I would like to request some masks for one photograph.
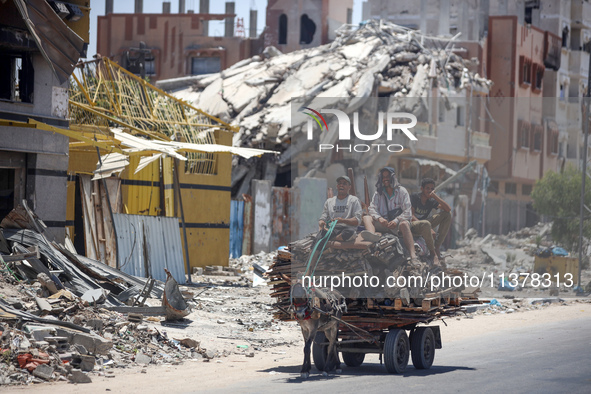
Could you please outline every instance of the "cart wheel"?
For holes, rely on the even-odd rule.
[[[411,349],[412,363],[416,369],[429,369],[433,364],[435,353],[435,341],[433,331],[428,327],[422,327],[415,329],[411,337]]]
[[[350,367],[356,367],[361,366],[363,362],[365,357],[365,353],[364,353],[342,352],[342,357],[345,364]]]
[[[409,358],[409,340],[405,330],[403,329],[393,329],[388,332],[385,340],[383,352],[384,352],[384,360],[386,368],[389,373],[401,373],[405,371]]]
[[[324,371],[325,366],[327,358],[328,349],[328,345],[319,345],[327,341],[326,335],[322,332],[317,332],[315,339],[312,345],[312,356],[315,367],[320,371]]]

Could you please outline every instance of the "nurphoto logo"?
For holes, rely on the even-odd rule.
[[[385,127],[386,141],[392,141],[394,134],[402,132],[410,141],[417,141],[417,137],[409,130],[418,124],[416,116],[410,113],[402,112],[378,112],[377,132],[370,134],[365,134],[360,131],[359,122],[359,112],[353,112],[353,126],[351,129],[351,121],[349,115],[341,110],[333,109],[322,109],[318,111],[308,107],[303,108],[311,112],[303,112],[310,117],[307,123],[307,140],[313,140],[314,123],[317,124],[321,132],[325,131],[329,131],[328,123],[322,114],[330,114],[336,116],[338,123],[338,142],[351,141],[352,137],[351,130],[353,130],[354,137],[362,141],[376,141],[382,139]],[[405,148],[399,144],[386,144],[382,143],[366,144],[352,144],[346,145],[322,143],[318,145],[319,152],[334,150],[338,151],[361,152],[367,152],[371,150],[375,150],[379,153],[382,149],[392,153],[400,152]],[[406,118],[411,122],[403,123],[398,123]]]

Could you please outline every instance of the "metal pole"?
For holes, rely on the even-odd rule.
[[[184,238],[184,248],[188,281],[189,285],[192,283],[191,276],[191,270],[188,251],[188,245],[184,214],[179,178],[178,173],[178,159],[174,159],[174,186],[178,199],[180,208],[181,216],[181,220]]]
[[[591,81],[591,53],[589,59],[589,69],[587,91],[586,97],[587,99],[585,103],[586,111],[583,118],[584,140],[583,158],[582,177],[580,204],[580,213],[579,236],[579,246],[578,244],[579,254],[578,279],[578,289],[581,290],[581,281],[583,258],[582,254],[583,252],[583,232],[585,192],[585,188],[587,173],[586,174],[587,166],[588,136],[589,126],[589,114],[590,108],[589,104],[591,95],[591,87],[589,84]]]
[[[433,191],[437,192],[441,190],[454,181],[470,170],[477,164],[477,160],[473,160],[455,174],[438,185],[437,186]]]

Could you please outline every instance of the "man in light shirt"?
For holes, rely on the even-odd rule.
[[[378,174],[377,190],[374,194],[369,209],[369,215],[363,216],[363,222],[366,229],[360,235],[367,241],[376,242],[381,236],[375,232],[382,233],[388,232],[395,235],[402,234],[404,244],[410,255],[412,261],[417,259],[414,247],[414,240],[411,232],[409,223],[412,216],[410,196],[407,190],[399,184],[396,175],[395,169],[391,167],[383,167]]]
[[[360,201],[357,197],[349,194],[351,187],[351,179],[347,176],[341,176],[337,178],[337,195],[328,199],[325,203],[322,214],[319,220],[319,232],[327,228],[327,224],[336,219],[339,233],[333,240],[336,241],[347,242],[355,240],[356,230],[361,223],[362,209]]]

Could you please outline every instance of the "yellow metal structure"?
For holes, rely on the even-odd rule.
[[[564,256],[555,256],[545,257],[535,256],[534,263],[534,272],[540,274],[549,273],[553,279],[550,280],[556,281],[554,277],[555,274],[559,274],[561,284],[565,278],[564,274],[572,274],[572,279],[575,283],[578,273],[578,269],[579,263],[577,258]]]
[[[68,191],[67,221],[73,224],[75,215],[74,202],[78,197],[75,191],[76,174],[94,172],[98,161],[97,146],[101,155],[122,150],[120,145],[108,130],[114,127],[121,128],[132,134],[155,140],[174,140],[202,144],[218,144],[231,146],[233,133],[237,129],[158,89],[105,58],[80,65],[72,77],[70,91],[70,127],[76,134],[71,140]],[[229,253],[230,192],[231,174],[231,154],[186,153],[187,161],[179,164],[180,191],[184,210],[190,266],[227,265]],[[181,213],[173,181],[174,159],[167,157],[155,161],[136,173],[140,157],[131,155],[129,159],[129,166],[120,174],[124,213],[146,215],[180,217]]]

